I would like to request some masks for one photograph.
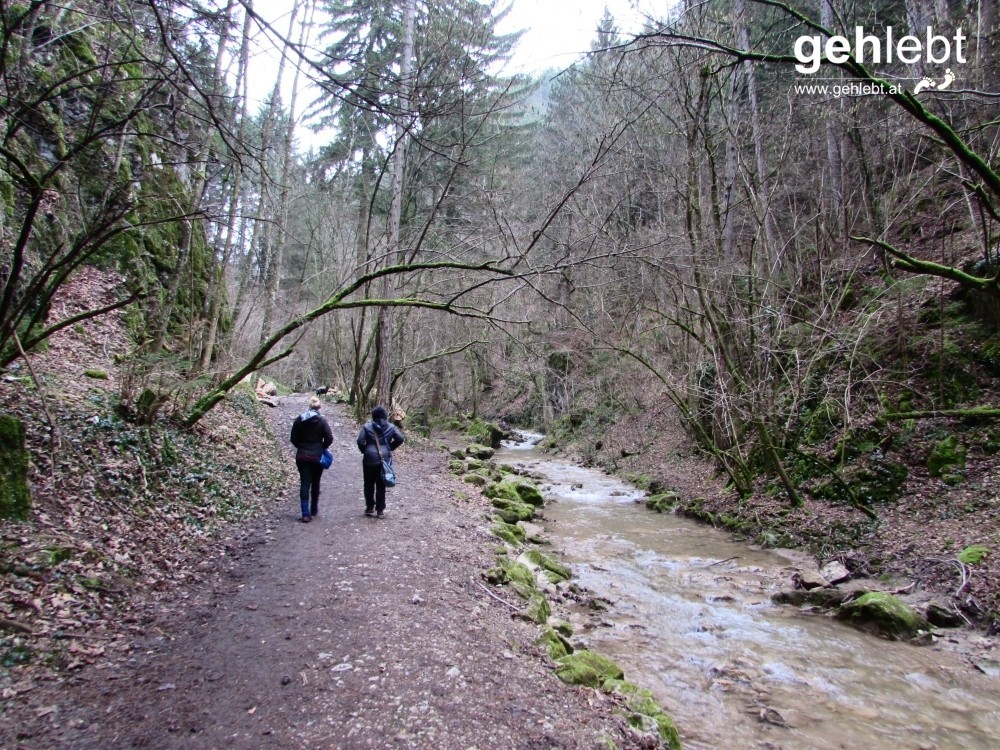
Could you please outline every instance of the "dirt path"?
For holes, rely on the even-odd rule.
[[[11,714],[0,718],[0,746],[11,748],[415,748],[496,750],[503,748],[605,748],[605,736],[624,749],[644,746],[614,713],[613,699],[594,691],[562,685],[533,644],[537,626],[511,618],[511,609],[482,590],[480,572],[491,564],[493,540],[482,499],[445,470],[446,454],[407,446],[397,454],[401,485],[390,491],[386,520],[364,518],[355,424],[342,411],[327,407],[334,434],[335,466],[323,478],[319,517],[309,525],[298,522],[297,492],[292,486],[268,513],[219,546],[206,561],[207,581],[180,592],[119,658],[81,670],[63,684],[33,690]],[[289,397],[271,414],[279,438],[306,403],[306,397]]]

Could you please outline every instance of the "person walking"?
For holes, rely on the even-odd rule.
[[[320,463],[320,459],[323,453],[333,442],[332,430],[326,419],[320,414],[321,402],[316,396],[310,398],[308,410],[296,417],[292,424],[290,441],[296,448],[296,464],[300,478],[300,499],[302,522],[309,523],[318,513],[318,503],[321,477],[324,470]]]
[[[365,516],[375,515],[379,519],[384,518],[386,502],[386,487],[382,471],[382,461],[391,461],[393,451],[404,443],[405,438],[399,429],[389,421],[386,409],[382,406],[376,406],[371,413],[372,420],[363,425],[357,440],[358,449],[363,455],[362,461],[365,505]]]

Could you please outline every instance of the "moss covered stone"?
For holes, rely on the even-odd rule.
[[[544,595],[536,591],[528,599],[528,605],[518,614],[523,618],[544,625],[551,613],[550,605]]]
[[[463,477],[463,481],[469,484],[482,487],[487,484],[487,479],[479,474],[468,474]]]
[[[30,491],[27,483],[28,457],[24,442],[24,430],[21,421],[10,415],[0,413],[0,518],[26,519],[30,513],[31,503]]]
[[[505,496],[491,496],[490,490],[497,484],[487,485],[484,491],[487,497],[491,497],[491,504],[498,509],[498,513],[506,522],[525,521],[530,520],[535,515],[535,510],[533,506],[516,499],[511,499]]]
[[[490,447],[478,444],[473,444],[466,447],[466,455],[471,456],[477,459],[484,460],[492,458],[496,451]]]
[[[504,521],[499,521],[491,528],[491,532],[496,536],[509,544],[516,547],[524,544],[526,535],[525,529],[516,523],[508,523]]]
[[[564,682],[568,684],[579,685],[595,688],[601,688],[610,680],[620,680],[624,678],[624,672],[614,661],[598,653],[586,649],[582,649],[561,658],[557,659],[556,675]]]
[[[560,633],[550,626],[546,626],[537,640],[535,642],[545,650],[551,659],[556,660],[573,653],[574,649],[567,639]]]
[[[863,595],[857,599],[844,604],[840,607],[837,617],[861,629],[889,639],[910,640],[929,630],[930,626],[926,619],[893,595],[882,592],[871,592]]]
[[[504,478],[489,485],[484,492],[489,498],[504,498],[511,501],[529,504],[535,507],[541,507],[544,503],[544,499],[538,487],[532,481],[522,478],[505,476]]]
[[[466,465],[464,461],[453,460],[449,462],[448,467],[449,472],[456,474],[461,474],[465,473],[466,469]]]
[[[935,445],[927,460],[927,468],[932,476],[941,477],[964,469],[966,464],[966,447],[954,436],[949,436]]]
[[[570,569],[541,552],[537,550],[528,550],[522,557],[527,560],[529,564],[542,569],[545,571],[550,581],[557,583],[562,581],[569,580],[572,576]]]
[[[675,507],[678,501],[678,495],[674,492],[665,492],[650,496],[646,500],[646,507],[657,512],[669,512]]]

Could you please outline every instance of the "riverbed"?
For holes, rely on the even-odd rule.
[[[994,750],[1000,746],[1000,679],[983,673],[943,643],[922,647],[879,639],[814,612],[771,602],[771,595],[790,586],[791,575],[804,562],[801,554],[759,549],[700,522],[647,510],[642,502],[645,493],[601,472],[544,456],[529,443],[506,444],[496,458],[542,476],[546,505],[542,513],[547,538],[562,560],[571,566],[576,583],[610,604],[595,626],[592,611],[574,613],[578,641],[617,660],[630,680],[649,689],[676,721],[687,749],[766,748],[773,750],[838,750],[846,747],[873,750]]]

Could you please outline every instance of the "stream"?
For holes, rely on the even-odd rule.
[[[727,533],[688,519],[651,512],[638,502],[646,493],[601,472],[545,456],[532,447],[530,442],[504,444],[496,459],[543,477],[545,536],[562,561],[571,566],[576,583],[611,604],[595,628],[593,614],[581,611],[574,616],[575,640],[618,661],[629,680],[649,689],[678,725],[686,750],[724,750],[730,748],[766,748],[770,750],[830,750],[844,748],[874,750],[995,750],[1000,747],[1000,679],[978,672],[964,657],[936,646],[921,647],[878,639],[823,616],[771,602],[771,594],[789,586],[795,558],[733,540]]]

